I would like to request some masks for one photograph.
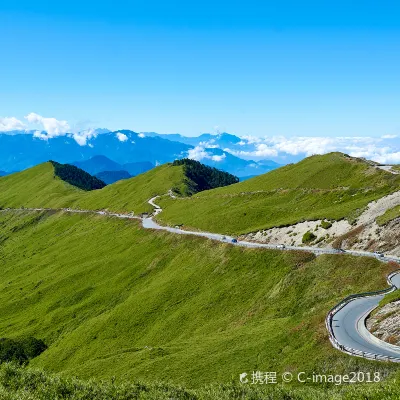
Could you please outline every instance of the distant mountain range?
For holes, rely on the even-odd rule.
[[[108,184],[110,184],[123,179],[128,179],[132,177],[148,171],[156,166],[150,162],[146,161],[122,164],[118,164],[107,157],[102,155],[91,157],[89,160],[74,162],[73,165],[83,170]]]
[[[240,137],[225,133],[217,135],[203,134],[197,137],[187,137],[177,134],[138,133],[127,130],[122,130],[113,132],[102,129],[92,132],[83,143],[77,141],[73,134],[44,139],[44,133],[19,131],[0,133],[0,170],[9,172],[22,170],[52,159],[63,164],[67,163],[75,165],[93,175],[108,171],[125,171],[133,176],[146,171],[157,165],[188,157],[200,161],[204,164],[223,170],[239,177],[263,174],[281,165],[269,160],[259,161],[245,160],[225,150],[230,149],[243,150]]]

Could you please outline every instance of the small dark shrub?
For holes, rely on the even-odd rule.
[[[302,239],[302,243],[307,243],[311,242],[316,239],[316,234],[315,236],[312,232],[308,231],[303,235]]]
[[[321,222],[321,227],[324,229],[330,229],[328,228],[332,227],[332,223],[328,222],[330,221],[325,221],[325,220]]]
[[[15,362],[19,364],[25,364],[31,359],[39,355],[48,348],[46,345],[41,339],[37,339],[32,337],[28,337],[26,338],[13,339],[7,338],[0,338],[0,362]]]

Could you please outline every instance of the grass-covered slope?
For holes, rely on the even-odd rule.
[[[323,219],[336,220],[347,218],[352,221],[369,202],[400,189],[400,176],[379,169],[362,160],[349,157],[341,153],[331,153],[326,155],[309,157],[298,163],[279,168],[268,173],[233,185],[200,193],[190,198],[173,200],[166,198],[161,201],[164,211],[160,216],[160,220],[173,224],[182,224],[205,230],[224,233],[240,234],[276,226],[288,225],[305,220]]]
[[[15,400],[47,400],[51,399],[66,400],[172,400],[291,400],[398,400],[399,385],[395,378],[382,383],[348,384],[337,385],[330,387],[316,387],[306,383],[301,387],[293,387],[289,384],[241,384],[237,383],[207,385],[196,388],[189,388],[163,382],[147,382],[139,381],[118,382],[102,381],[94,379],[86,381],[57,374],[50,374],[40,369],[23,368],[10,364],[1,364],[0,369],[0,399]]]
[[[183,166],[173,166],[170,164],[165,164],[130,179],[119,181],[102,189],[102,190],[90,192],[86,195],[78,202],[77,206],[84,209],[107,209],[116,211],[131,212],[133,211],[137,213],[148,211],[152,211],[152,207],[147,202],[151,197],[167,193],[170,189],[175,188],[183,193],[187,191],[187,180],[183,170]]]
[[[388,266],[375,260],[340,256],[322,256],[317,258],[307,253],[283,252],[241,248],[196,237],[188,237],[140,229],[138,222],[94,216],[7,211],[0,214],[1,261],[0,280],[0,331],[4,337],[32,336],[45,341],[49,348],[32,361],[32,365],[83,377],[117,377],[131,380],[172,381],[193,386],[205,383],[229,381],[243,371],[322,370],[351,371],[363,366],[381,369],[396,368],[382,364],[374,365],[345,355],[332,348],[328,340],[324,319],[329,308],[348,294],[384,288]]]
[[[89,193],[78,203],[78,207],[90,209],[108,209],[118,211],[130,212],[133,211],[137,213],[152,211],[152,207],[147,203],[149,199],[157,195],[163,195],[167,193],[171,190],[181,196],[189,196],[200,191],[213,187],[227,185],[238,180],[237,178],[227,173],[205,166],[199,162],[185,159],[157,167],[149,171],[127,180],[117,182],[99,191]]]
[[[139,213],[152,210],[152,206],[147,203],[153,196],[166,194],[171,190],[182,196],[190,195],[206,188],[229,184],[237,179],[231,175],[189,160],[182,162],[177,162],[173,164],[165,164],[132,178],[117,182],[108,186],[99,179],[72,165],[62,164],[52,161],[10,176],[0,178],[0,207],[5,208],[28,207],[59,208],[68,206],[85,209],[107,209],[115,211]]]
[[[54,161],[50,161],[54,168],[55,175],[64,181],[74,186],[83,190],[88,191],[100,189],[106,186],[104,182],[81,169],[75,166],[68,164],[61,164]]]
[[[48,162],[37,166],[27,170],[0,178],[0,207],[4,208],[8,207],[12,207],[16,208],[21,207],[61,207],[72,203],[85,192],[69,184],[56,176],[52,163]]]

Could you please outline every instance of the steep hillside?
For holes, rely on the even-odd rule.
[[[77,203],[77,206],[84,209],[107,209],[117,211],[134,212],[136,213],[149,212],[154,209],[147,203],[150,198],[157,195],[165,194],[173,187],[183,193],[187,191],[187,180],[182,166],[173,166],[170,164],[164,164],[136,177],[130,179],[119,181],[99,191],[90,192]]]
[[[236,179],[231,175],[203,165],[198,162],[190,160],[176,161],[172,164],[165,164],[130,179],[120,181],[108,186],[100,191],[92,192],[81,199],[78,204],[79,208],[92,209],[107,209],[117,211],[132,212],[139,213],[152,211],[153,207],[148,204],[148,200],[154,196],[166,194],[171,190],[180,196],[189,196],[207,188],[229,184]]]
[[[386,287],[385,275],[390,267],[373,259],[342,256],[323,256],[316,258],[312,254],[246,249],[202,239],[140,229],[138,222],[82,214],[15,212],[0,212],[1,261],[0,278],[0,329],[4,337],[32,336],[43,340],[49,348],[32,361],[31,365],[82,377],[104,377],[155,382],[161,380],[187,384],[192,387],[202,384],[229,382],[242,371],[337,371],[388,371],[396,369],[396,365],[375,364],[347,356],[331,348],[323,320],[330,307],[348,294]]]
[[[347,218],[352,221],[359,215],[364,207],[371,201],[398,190],[400,186],[400,176],[381,170],[361,159],[352,158],[340,153],[331,153],[323,156],[312,156],[296,164],[289,165],[234,185],[201,193],[189,199],[173,199],[165,198],[160,203],[164,209],[159,219],[171,224],[181,224],[215,232],[239,234],[277,226],[289,225],[305,220],[325,219],[336,220]]]
[[[84,194],[85,192],[69,184],[56,176],[54,167],[50,161],[27,170],[0,178],[0,204],[1,208],[10,207],[60,207],[71,204]]]

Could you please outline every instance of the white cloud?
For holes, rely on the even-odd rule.
[[[206,148],[207,144],[206,142],[202,143],[192,149],[189,149],[187,157],[194,160],[200,161],[204,159],[209,159],[214,161],[219,162],[225,159],[226,158],[226,154],[214,155],[216,154],[208,153]],[[211,148],[215,148],[215,145],[214,147]]]
[[[202,146],[197,146],[192,149],[189,149],[188,152],[188,158],[191,159],[198,161],[200,161],[205,158],[209,158],[209,155]]]
[[[92,129],[87,129],[82,131],[73,133],[72,136],[75,140],[80,146],[84,146],[87,145],[88,140],[97,137],[99,133],[100,134],[102,130],[94,129],[90,128]]]
[[[33,135],[36,138],[38,138],[42,140],[48,140],[49,138],[49,136],[45,134],[40,131],[35,131]]]
[[[117,132],[116,137],[117,135],[117,137],[120,142],[124,142],[128,140],[128,136],[120,132]]]
[[[4,132],[16,130],[23,130],[27,127],[26,126],[23,122],[14,117],[0,117],[0,131]]]
[[[31,113],[24,117],[29,123],[42,126],[44,131],[47,133],[47,138],[51,138],[64,135],[70,131],[70,127],[67,121],[63,120],[58,120],[54,118],[50,118],[44,117],[35,113]]]
[[[244,143],[240,143],[240,147],[246,146],[246,150],[231,149],[227,148],[224,150],[237,156],[249,159],[260,159],[272,157],[285,158],[292,156],[309,156],[315,154],[324,154],[335,151],[342,152],[354,157],[361,157],[382,163],[396,163],[400,162],[400,143],[399,136],[395,135],[384,135],[380,137],[288,137],[279,136],[260,138],[250,138],[252,137],[241,138]]]
[[[239,157],[256,157],[261,158],[270,157],[274,157],[278,156],[278,150],[264,143],[260,143],[262,144],[256,144],[254,150],[248,151],[241,150],[239,151],[232,150],[228,148],[224,149],[224,151],[228,152],[235,155]]]
[[[221,154],[223,155],[215,155],[211,156],[211,159],[214,161],[219,162],[225,159],[226,158],[226,154]]]

